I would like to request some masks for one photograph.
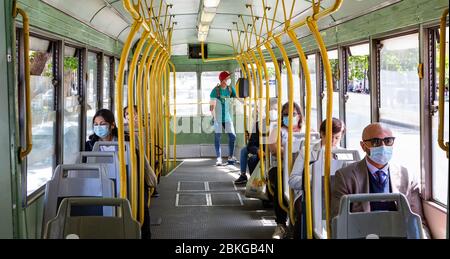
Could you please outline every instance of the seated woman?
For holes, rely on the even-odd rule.
[[[287,201],[283,200],[283,201],[278,200],[278,186],[277,167],[274,167],[269,170],[269,177],[270,183],[274,191],[273,204],[274,209],[276,217],[276,221],[277,225],[273,234],[271,238],[278,239],[283,239],[286,235],[286,228],[287,214],[280,206],[281,201],[282,202],[287,205]],[[276,157],[277,153],[277,138],[280,137],[281,143],[281,159],[282,159],[288,139],[289,108],[289,104],[285,103],[282,108],[282,117],[281,136],[277,136],[277,126],[275,126],[271,129],[269,137],[269,150],[272,155],[272,159],[273,165],[277,165]],[[296,103],[294,103],[293,124],[293,132],[299,132],[301,131],[304,118],[299,105]]]
[[[294,202],[295,211],[297,216],[297,220],[296,225],[294,231],[294,238],[300,238],[302,234],[301,222],[302,208],[302,199],[301,199],[303,192],[303,175],[304,169],[305,147],[303,146],[297,158],[294,163],[293,167],[292,172],[289,178],[289,184],[290,188],[294,190],[295,195]],[[318,160],[320,152],[324,150],[325,146],[326,132],[326,119],[320,124],[320,134],[321,140],[316,143],[311,145],[310,150],[310,164]],[[332,148],[340,148],[339,144],[343,135],[345,131],[345,123],[338,119],[334,118],[332,120]]]
[[[247,146],[241,149],[240,160],[240,164],[241,174],[239,178],[235,182],[235,184],[246,184],[248,179],[246,174],[247,168],[247,164],[249,171],[251,175],[259,162],[259,145],[260,147],[259,138],[259,123],[261,123],[257,121],[254,126],[253,132],[250,136]],[[270,123],[276,122],[277,118],[277,98],[270,98],[270,105],[269,112],[270,110],[269,117]],[[263,134],[269,130],[266,130],[265,120],[263,118],[262,122],[265,124],[261,126]],[[251,154],[251,156],[248,155]]]
[[[110,110],[102,109],[97,111],[93,118],[93,126],[94,134],[90,135],[88,140],[85,145],[85,151],[92,151],[95,143],[98,141],[118,141],[118,130],[115,123],[114,114]],[[156,186],[156,176],[149,166],[147,159],[146,160],[144,156],[145,161],[144,176],[145,181],[144,186],[144,203],[148,205],[149,195],[148,195],[150,187]],[[148,207],[144,211],[144,222],[141,227],[141,234],[143,239],[151,239],[150,224],[150,217]],[[111,150],[109,147],[101,147],[100,150],[103,151],[117,151],[113,146]],[[139,166],[139,150],[136,149],[136,153],[138,162],[137,161],[138,168]],[[125,141],[129,141],[129,138],[125,137]],[[139,168],[136,170],[139,172]]]

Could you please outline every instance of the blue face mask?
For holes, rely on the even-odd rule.
[[[94,132],[98,137],[102,138],[106,138],[109,134],[109,127],[106,125],[97,125],[99,126],[94,126]]]
[[[393,154],[393,147],[391,146],[386,146],[382,145],[384,146],[374,147],[370,148],[370,153],[369,158],[375,162],[379,164],[384,165],[388,163],[391,159]]]
[[[283,125],[288,126],[289,124],[289,116],[283,116]],[[293,126],[295,127],[298,123],[298,119],[297,117],[293,117]]]

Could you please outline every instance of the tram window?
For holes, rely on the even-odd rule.
[[[380,104],[379,111],[380,121],[388,125],[393,131],[396,137],[396,141],[393,160],[404,166],[420,180],[420,104],[419,79],[417,73],[417,66],[419,63],[419,46],[418,33],[404,36],[388,39],[381,41],[382,47],[380,51]]]
[[[46,183],[52,177],[53,166],[55,163],[55,135],[56,113],[54,107],[55,90],[52,81],[54,77],[53,70],[53,44],[49,41],[30,36],[30,50],[28,54],[30,58],[30,74],[31,100],[32,122],[32,136],[33,148],[31,152],[27,157],[27,196]]]
[[[317,114],[318,116],[317,109],[317,93],[316,62],[316,56],[317,55],[313,54],[307,56],[307,60],[308,68],[310,73],[311,87],[311,108],[312,106],[311,113],[311,128],[316,128],[317,130]],[[305,107],[306,105],[306,98],[305,100]],[[305,92],[305,97],[306,95],[306,90]]]
[[[201,84],[202,98],[201,102],[202,110],[202,115],[207,115],[207,116],[211,115],[210,108],[210,96],[211,92],[219,83],[219,75],[222,71],[215,71],[213,72],[202,72],[201,75]]]
[[[86,131],[87,129],[86,137],[90,136],[93,132],[92,120],[98,108],[97,105],[97,78],[98,62],[96,53],[88,52],[88,80],[87,84],[86,103],[87,104],[86,111],[87,112],[86,117],[87,121],[86,122]]]
[[[79,81],[80,77],[79,72],[80,58],[80,50],[67,46],[65,46],[64,55],[64,131],[64,144],[63,159],[64,163],[69,164],[75,163],[80,149],[80,119],[81,115],[80,94]]]
[[[283,104],[287,102],[288,102],[289,95],[288,94],[288,83],[287,70],[286,66],[283,61],[281,66],[281,70],[282,88],[282,102]]]
[[[333,50],[328,52],[328,59],[329,57],[332,72],[333,90],[333,107],[332,116],[339,119],[339,67],[338,50]],[[325,73],[323,69],[322,71],[323,92],[324,96],[322,100],[322,119],[326,119],[327,103],[327,83]]]
[[[294,96],[294,101],[300,104],[301,95],[300,90],[300,65],[299,58],[294,58],[296,59],[292,59],[291,65],[292,63],[293,78]]]
[[[104,56],[103,63],[103,98],[102,107],[108,109],[112,108],[111,107],[111,103],[110,86],[111,77],[110,72],[110,57],[106,56]]]
[[[270,97],[277,97],[277,87],[276,76],[275,67],[273,63],[274,62],[267,62],[266,64],[268,73],[269,75],[269,93]]]
[[[435,113],[432,119],[432,169],[432,195],[434,200],[446,205],[448,204],[447,198],[448,182],[448,175],[449,169],[448,160],[444,151],[439,147],[437,142],[438,124],[438,113]],[[449,29],[447,26],[446,35],[446,41],[447,49],[446,47],[445,86],[445,99],[444,134],[444,141],[449,142],[449,120],[448,116],[449,112],[449,66],[448,68],[449,60],[449,51],[448,47],[449,43]],[[436,41],[436,79],[435,81],[437,85],[439,82],[439,43]],[[437,107],[439,94],[438,91],[438,84],[436,88],[436,95],[435,104]]]
[[[346,147],[350,149],[359,150],[361,156],[364,156],[364,153],[360,147],[361,134],[361,130],[371,122],[370,89],[368,78],[369,60],[369,44],[362,44],[360,45],[352,46],[348,48],[347,64],[348,70],[347,89],[346,93],[348,98],[345,104],[346,106],[345,113],[346,111]]]
[[[176,107],[177,111],[176,113],[177,117],[184,116],[198,116],[198,101],[197,78],[197,72],[176,72]],[[171,73],[170,80],[170,91],[173,95],[173,73]],[[174,106],[172,102],[170,109],[171,109],[171,114],[173,114]]]

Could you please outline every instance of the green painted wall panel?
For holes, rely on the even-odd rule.
[[[48,5],[41,1],[33,0],[19,0],[18,5],[26,11],[29,16],[31,27],[38,28],[60,36],[66,38],[74,40],[86,45],[100,49],[115,55],[119,55],[124,44],[102,33],[67,15],[51,6]]]

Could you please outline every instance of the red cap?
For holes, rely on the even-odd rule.
[[[220,73],[219,78],[220,82],[221,82],[227,79],[230,75],[231,74],[226,71],[224,71]]]

